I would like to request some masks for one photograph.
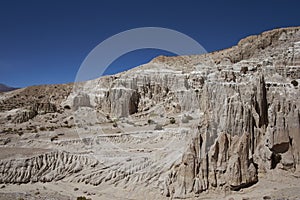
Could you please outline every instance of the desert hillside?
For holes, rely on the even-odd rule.
[[[33,86],[0,94],[0,199],[46,199],[50,197],[54,199],[75,199],[80,196],[95,199],[232,199],[300,199],[300,89],[300,27],[285,28],[276,29],[242,39],[236,46],[209,54],[171,57],[160,56],[148,63],[130,70],[115,75],[102,77],[82,83]]]

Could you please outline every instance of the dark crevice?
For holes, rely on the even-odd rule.
[[[293,144],[293,138],[289,137],[289,142],[292,147]]]
[[[280,153],[284,153],[288,151],[289,147],[289,142],[283,142],[285,143],[275,144],[271,149],[272,151],[277,154]]]
[[[258,180],[255,181],[247,183],[244,183],[240,185],[236,186],[230,186],[231,190],[236,191],[238,191],[244,188],[246,188],[250,187],[258,182]]]
[[[279,154],[277,154],[273,152],[271,156],[271,169],[275,169],[278,163],[280,163],[281,159],[281,155]]]
[[[138,112],[138,107],[140,99],[141,98],[139,93],[135,91],[131,96],[130,98],[129,105],[129,113],[130,115],[135,113]]]

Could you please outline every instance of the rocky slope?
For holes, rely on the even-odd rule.
[[[137,197],[138,191],[151,191],[151,198],[193,198],[209,191],[236,191],[258,183],[262,174],[269,174],[276,170],[282,170],[292,174],[299,172],[300,156],[300,103],[299,99],[300,63],[300,27],[277,29],[243,39],[235,47],[204,55],[169,57],[160,56],[149,63],[125,72],[74,85],[58,85],[30,87],[3,94],[0,98],[0,120],[2,132],[1,139],[4,148],[28,147],[47,150],[47,153],[34,152],[29,157],[22,155],[16,157],[6,156],[0,161],[0,183],[52,182],[63,180],[70,182],[81,182],[101,187],[128,188],[128,199]]]

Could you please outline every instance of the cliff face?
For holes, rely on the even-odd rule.
[[[229,187],[234,190],[254,184],[258,181],[258,172],[267,172],[275,168],[279,168],[291,171],[299,170],[299,138],[300,134],[299,113],[299,89],[296,82],[300,79],[299,54],[299,29],[281,29],[268,32],[242,40],[237,47],[221,52],[214,53],[212,57],[216,58],[218,70],[217,81],[205,81],[199,100],[201,110],[204,114],[198,128],[198,135],[192,141],[184,155],[180,165],[173,168],[166,180],[164,194],[176,197],[185,197],[192,193],[197,194],[210,188],[224,188]],[[230,70],[224,70],[219,59],[223,59],[221,55],[228,55],[229,63],[223,64]],[[232,76],[228,82],[228,74]]]
[[[160,57],[150,63],[128,72],[107,79],[108,87],[102,87],[102,83],[89,83],[103,89],[99,96],[92,90],[87,90],[93,97],[96,107],[116,117],[126,117],[130,115],[146,111],[158,104],[162,104],[168,113],[186,113],[194,111],[198,112],[200,122],[197,129],[198,133],[192,139],[179,165],[174,166],[166,176],[163,192],[165,196],[184,197],[202,192],[211,188],[224,188],[228,187],[235,190],[254,184],[258,181],[258,172],[266,172],[277,167],[293,171],[297,169],[300,161],[299,154],[300,135],[299,112],[299,90],[297,83],[300,78],[300,54],[299,47],[300,33],[299,28],[289,28],[269,31],[257,36],[251,36],[240,41],[237,46],[207,55],[174,58]]]
[[[6,112],[12,109],[19,109],[7,122],[26,124],[28,120],[40,123],[39,117],[56,114],[54,118],[61,119],[70,126],[75,126],[80,136],[94,151],[100,153],[97,158],[107,166],[98,169],[99,165],[93,166],[87,179],[75,179],[96,185],[106,182],[117,185],[137,185],[141,184],[145,187],[153,187],[164,196],[178,198],[192,197],[211,189],[239,190],[259,182],[259,173],[268,173],[274,169],[283,169],[292,173],[299,170],[300,158],[300,103],[299,99],[300,63],[300,27],[279,29],[265,32],[257,36],[250,36],[240,41],[237,46],[210,54],[178,57],[159,57],[144,65],[116,75],[104,77],[84,83],[75,84],[71,94],[69,85],[63,89],[59,86],[60,96],[52,95],[53,100],[45,101],[47,96],[36,99],[37,103],[28,108],[27,104],[21,101],[18,105],[9,103],[13,97],[9,95],[1,100],[1,110]],[[12,170],[5,170],[6,162],[13,166],[12,161],[1,161],[0,182],[20,182],[29,181],[28,175],[11,179]],[[66,151],[68,145],[76,147],[77,143],[58,140],[55,147]],[[52,179],[45,179],[43,174],[37,180],[52,181],[61,176],[51,175]],[[109,146],[113,144],[124,151],[119,152]],[[152,129],[152,121],[163,127]],[[106,132],[99,137],[89,135],[93,133]],[[83,155],[75,158],[74,163],[81,162]],[[114,127],[109,129],[105,126],[111,123]],[[81,173],[81,169],[67,173]],[[22,97],[22,91],[13,91]],[[102,158],[109,155],[115,159]],[[62,172],[69,170],[61,167]],[[70,154],[61,154],[67,158]],[[42,161],[31,161],[36,164]],[[69,163],[74,167],[78,164]],[[47,154],[47,158],[53,154]]]
[[[206,95],[199,101],[203,103],[204,114],[203,121],[199,125],[198,130],[198,134],[192,141],[182,159],[182,163],[178,166],[174,167],[172,172],[168,175],[165,193],[169,195],[170,191],[174,191],[174,197],[183,197],[189,193],[193,193],[197,194],[210,188],[223,187],[228,186],[234,190],[246,187],[258,181],[258,172],[267,172],[277,167],[287,170],[294,171],[299,168],[299,148],[298,150],[300,132],[299,121],[299,100],[296,99],[300,92],[292,86],[274,87],[267,88],[263,76],[245,84],[227,84],[229,85],[216,84],[208,85],[203,88],[211,95]]]

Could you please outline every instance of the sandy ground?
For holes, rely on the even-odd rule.
[[[148,132],[154,132],[155,125],[147,125],[147,120],[137,121],[134,126],[127,122],[119,123],[117,128],[112,127],[112,123],[107,123],[101,124],[101,132],[97,131],[100,128],[91,126],[86,134],[83,129],[77,130],[65,128],[58,129],[54,131],[40,131],[37,133],[25,133],[20,136],[16,134],[2,134],[0,138],[4,139],[9,138],[12,140],[7,145],[0,147],[0,160],[9,159],[25,158],[55,150],[64,150],[80,154],[85,153],[84,146],[78,142],[84,137],[94,137],[95,133],[106,135],[115,134],[131,133],[134,139],[141,139],[146,141],[140,143],[134,144],[129,141],[124,143],[120,139],[120,143],[116,143],[119,147],[134,153],[134,155],[141,155],[145,156],[152,152],[156,155],[165,155],[158,149],[167,146],[171,143],[173,147],[184,146],[182,139],[177,140],[170,136],[163,135],[164,139],[158,133],[159,139],[157,143],[149,138]],[[171,199],[163,196],[159,193],[159,188],[147,187],[135,185],[135,188],[124,188],[120,186],[109,185],[103,184],[95,186],[89,184],[70,182],[66,179],[57,182],[18,184],[0,184],[0,200],[21,199],[27,200],[32,199],[63,199],[76,199],[81,196],[92,199],[99,200],[160,200],[169,200]],[[300,199],[300,172],[292,173],[278,169],[274,169],[267,174],[259,174],[259,182],[251,187],[243,189],[239,191],[219,190],[204,192],[197,197],[192,197],[188,199],[220,199],[233,200],[262,199],[291,200]],[[168,124],[163,128],[166,133],[175,133],[178,128],[178,124]],[[197,123],[197,120],[193,120],[189,124],[180,124],[182,129],[186,129]],[[55,135],[59,136],[57,140],[53,141],[49,139]],[[159,123],[163,124],[166,122],[156,119]],[[136,134],[138,132],[145,133],[141,135]],[[82,131],[84,134],[77,134]]]
[[[80,196],[84,196],[91,199],[100,200],[109,200],[113,199],[120,200],[140,199],[145,200],[159,199],[166,200],[171,198],[164,197],[154,191],[145,191],[141,188],[136,188],[135,190],[131,190],[124,188],[115,187],[110,185],[93,186],[82,183],[70,183],[62,181],[57,182],[43,183],[33,183],[17,185],[18,184],[2,184],[0,191],[0,200],[13,199],[75,199]],[[295,200],[300,199],[300,173],[289,174],[288,172],[277,169],[267,174],[260,174],[260,181],[256,184],[248,188],[242,189],[239,191],[213,191],[201,193],[198,197],[192,197],[188,199],[214,199],[237,200],[273,199],[276,200]]]

